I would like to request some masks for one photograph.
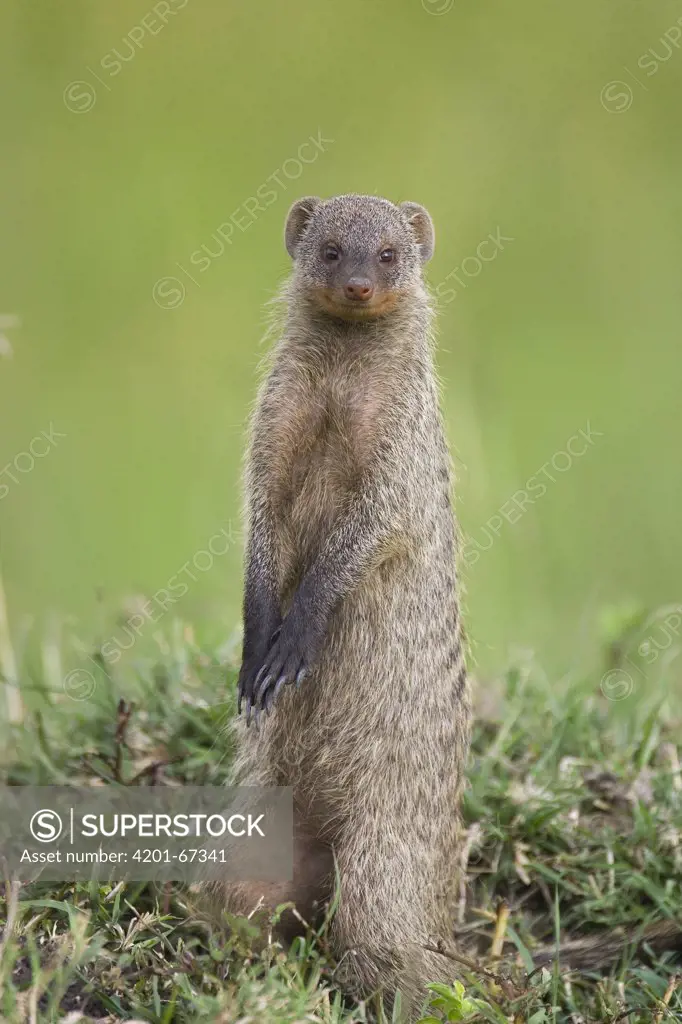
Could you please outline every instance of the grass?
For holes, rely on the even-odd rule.
[[[496,679],[477,680],[478,710],[465,804],[467,879],[454,928],[466,961],[452,964],[463,985],[433,990],[428,1021],[462,1020],[540,1024],[648,1024],[682,1020],[680,961],[673,954],[627,943],[607,970],[534,969],[530,955],[541,947],[593,935],[602,951],[611,938],[633,934],[658,921],[682,921],[682,775],[679,764],[682,709],[680,665],[671,652],[653,661],[639,640],[648,620],[629,615],[612,620],[600,658],[573,678],[549,679],[527,654],[518,658]],[[228,937],[212,931],[193,910],[191,893],[171,887],[36,882],[25,886],[6,884],[0,903],[0,1021],[142,1021],[164,1024],[199,1022],[344,1022],[374,1020],[377,1006],[350,1006],[334,988],[334,963],[321,928],[286,952],[271,941],[260,954],[253,950],[254,928],[238,920]],[[85,644],[53,635],[38,648],[26,643],[11,656],[20,676],[25,722],[2,727],[0,782],[16,785],[101,782],[217,784],[227,779],[232,750],[229,723],[234,711],[235,651],[201,649],[189,628],[176,621],[168,631],[136,645],[128,661],[111,668]],[[62,681],[74,665],[86,666],[96,686],[86,699],[73,700]],[[624,671],[635,685],[614,686],[612,674],[601,687],[603,673]],[[647,653],[646,669],[636,651]]]

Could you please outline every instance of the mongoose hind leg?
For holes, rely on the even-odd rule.
[[[297,935],[304,934],[307,925],[315,925],[323,913],[332,893],[334,873],[334,862],[331,848],[314,834],[301,810],[294,806],[293,876],[290,880],[261,882],[255,881],[221,882],[213,890],[223,908],[233,915],[246,916],[263,925],[281,903],[294,903],[296,910],[295,914],[290,908],[284,911],[276,928],[277,937],[288,945]]]

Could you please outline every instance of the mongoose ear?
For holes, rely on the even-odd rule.
[[[285,224],[285,245],[290,257],[295,258],[296,249],[302,235],[306,228],[315,209],[321,201],[320,197],[310,196],[299,199],[290,209]]]
[[[426,262],[432,257],[435,244],[435,233],[433,223],[429,214],[425,208],[419,204],[411,202],[402,202],[399,207],[413,231],[416,240],[420,247],[421,261]]]

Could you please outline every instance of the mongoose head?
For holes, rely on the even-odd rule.
[[[396,205],[382,197],[348,194],[325,200],[315,197],[306,197],[299,200],[290,208],[285,227],[285,245],[294,262],[294,281],[310,301],[323,312],[337,318],[356,321],[371,320],[393,310],[422,283],[422,265],[431,257],[434,247],[434,231],[431,219],[425,208],[415,203],[405,202]]]

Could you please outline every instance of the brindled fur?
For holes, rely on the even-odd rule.
[[[224,884],[219,893],[232,913],[249,913],[261,897],[267,907],[294,898],[305,916],[332,897],[336,862],[341,893],[329,936],[339,961],[338,981],[356,997],[399,988],[408,1016],[417,1012],[427,981],[447,978],[452,964],[423,950],[424,942],[451,934],[458,873],[459,804],[469,740],[470,707],[457,593],[456,530],[452,505],[452,469],[439,408],[439,393],[433,360],[432,309],[423,280],[419,243],[402,208],[375,197],[343,196],[317,205],[300,237],[292,275],[283,292],[285,315],[253,416],[246,476],[248,534],[246,616],[286,617],[304,580],[328,613],[318,658],[300,687],[285,686],[273,711],[247,730],[241,717],[235,779],[242,784],[294,787],[296,859],[294,882],[275,886]],[[399,240],[401,264],[390,284],[397,300],[385,315],[361,324],[327,315],[310,296],[320,242],[330,232],[359,251],[376,247],[387,234]],[[274,582],[279,610],[257,596]]]

